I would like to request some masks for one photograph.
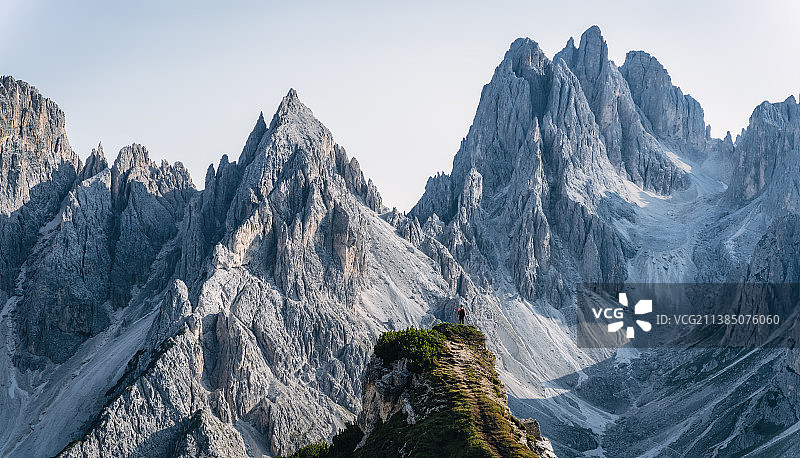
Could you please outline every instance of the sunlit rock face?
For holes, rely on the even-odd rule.
[[[515,41],[483,91],[474,122],[454,159],[452,172],[430,177],[423,196],[406,218],[391,216],[401,234],[437,261],[443,276],[468,287],[458,291],[473,320],[490,336],[489,342],[512,394],[510,405],[519,417],[537,417],[552,437],[559,456],[664,453],[664,434],[671,434],[669,447],[704,455],[724,441],[726,454],[763,446],[768,451],[790,450],[793,443],[788,435],[765,446],[775,432],[784,431],[800,418],[793,398],[797,381],[781,364],[794,367],[798,356],[792,351],[759,350],[750,354],[739,350],[655,350],[647,352],[587,352],[573,345],[574,287],[579,282],[689,282],[798,281],[794,252],[797,244],[793,215],[797,210],[797,150],[797,102],[792,97],[779,104],[764,103],[755,109],[750,125],[736,141],[710,138],[699,103],[673,84],[665,68],[650,54],[632,50],[621,67],[608,60],[606,43],[597,27],[592,27],[549,60],[532,40]],[[713,408],[726,414],[725,421],[704,416],[706,394],[724,389],[727,394]],[[733,368],[756,376],[769,389],[754,396],[747,391],[753,380],[722,376]],[[692,369],[697,358],[720,358],[721,363]],[[698,374],[690,381],[673,375],[677,373]],[[680,390],[658,390],[665,385],[681,386]],[[741,399],[752,399],[748,408],[741,408]],[[685,431],[706,431],[701,438]],[[768,433],[757,425],[775,425]]]
[[[269,124],[260,116],[236,163],[224,156],[217,167],[209,167],[204,191],[196,191],[183,164],[153,163],[146,149],[137,143],[122,149],[111,166],[98,146],[82,167],[76,163],[60,195],[47,197],[55,203],[38,230],[3,309],[4,331],[12,344],[2,359],[5,368],[3,402],[13,414],[3,418],[3,450],[32,455],[119,456],[208,455],[231,456],[287,453],[311,441],[326,440],[360,411],[361,377],[375,338],[382,330],[434,324],[456,293],[434,269],[432,261],[401,238],[377,213],[384,210],[376,187],[292,90],[283,100]],[[33,141],[15,133],[9,146]],[[42,412],[71,412],[68,421]],[[15,106],[8,110],[9,119],[19,119]],[[38,418],[31,430],[25,418]]]
[[[778,455],[796,449],[798,354],[793,350],[583,350],[574,343],[575,285],[581,282],[799,282],[797,265],[798,105],[794,98],[758,106],[738,139],[710,139],[699,103],[676,87],[656,59],[641,51],[630,52],[621,68],[608,59],[606,42],[595,26],[550,59],[531,39],[515,40],[485,87],[472,125],[455,156],[451,172],[431,177],[418,203],[407,213],[385,210],[376,186],[291,90],[270,119],[259,116],[236,162],[224,156],[207,170],[203,191],[197,191],[181,163],[155,162],[141,144],[129,145],[109,162],[99,145],[82,165],[66,140],[63,113],[28,84],[4,76],[0,90],[0,328],[6,345],[0,355],[0,456],[254,456],[284,454],[310,442],[326,440],[361,412],[362,379],[375,340],[381,331],[455,320],[458,307],[485,333],[515,416],[537,418],[559,456],[663,455],[681,449],[688,456],[747,454]]]

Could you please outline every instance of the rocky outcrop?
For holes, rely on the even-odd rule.
[[[366,438],[376,427],[388,422],[396,413],[405,416],[406,424],[415,424],[418,415],[409,402],[410,389],[417,388],[421,385],[420,378],[414,379],[414,374],[407,369],[407,359],[394,362],[391,368],[386,368],[381,358],[373,357],[364,375],[362,392],[363,390],[362,410],[359,414],[359,425],[365,433]],[[431,413],[422,411],[422,416]]]
[[[423,197],[415,206],[412,212],[420,221],[426,221],[435,214],[437,219],[444,219],[448,221],[451,219],[455,211],[453,199],[453,194],[450,188],[450,184],[451,180],[449,175],[442,173],[437,173],[436,175],[428,178]]]
[[[367,207],[379,213],[383,211],[382,199],[376,187],[370,178],[366,180],[355,157],[351,158],[348,162],[345,149],[337,145],[334,147],[334,151],[336,162],[336,172],[343,177],[348,190],[360,198]]]
[[[79,172],[75,182],[76,186],[93,177],[108,168],[108,163],[104,155],[102,144],[98,144],[98,148],[93,148],[86,162]]]
[[[625,170],[628,179],[643,188],[665,195],[688,186],[688,176],[667,155],[662,146],[645,127],[649,122],[642,120],[625,78],[609,59],[607,45],[597,26],[593,26],[581,35],[580,45],[576,48],[571,37],[564,49],[554,56],[554,62],[563,59],[580,81],[580,87],[588,101],[602,135],[608,157],[612,164]]]
[[[608,192],[623,193],[623,179],[610,159],[601,129],[584,94],[580,80],[560,58],[553,64],[531,39],[519,39],[514,42],[490,82],[484,88],[474,121],[454,160],[452,173],[431,178],[421,199],[408,215],[424,222],[436,215],[446,226],[437,239],[469,274],[475,285],[490,289],[501,267],[507,268],[516,286],[526,297],[535,298],[544,294],[562,296],[547,285],[562,283],[552,261],[553,257],[564,259],[575,258],[577,266],[586,279],[623,279],[626,272],[615,267],[631,253],[625,242],[596,215]],[[602,259],[613,260],[603,265],[586,261],[595,257],[583,255],[587,246]],[[675,187],[680,178],[666,178],[658,187],[669,190]],[[614,68],[601,52],[595,58],[608,73]],[[597,95],[598,112],[605,102]],[[604,83],[591,84],[599,93]],[[508,239],[497,234],[509,234]]]
[[[145,148],[135,144],[121,150],[113,166],[97,171],[106,164],[101,147],[94,151],[78,176],[85,179],[70,190],[60,213],[48,226],[24,266],[20,284],[22,291],[17,307],[24,318],[18,325],[18,332],[27,352],[34,357],[32,361],[41,355],[59,364],[71,356],[79,345],[107,327],[115,310],[125,306],[132,297],[134,287],[142,287],[153,273],[150,269],[162,247],[176,235],[186,204],[194,192],[188,173],[181,163],[170,165],[165,162],[158,166],[150,160]],[[154,288],[156,292],[165,286],[170,273],[158,272]]]
[[[685,148],[690,153],[702,150],[709,137],[709,131],[705,124],[703,111],[699,103],[689,95],[684,95],[680,88],[673,85],[667,70],[651,55],[643,51],[629,51],[624,63],[619,70],[627,82],[634,101],[649,122],[649,127],[657,138],[669,141]]]
[[[736,205],[745,204],[764,193],[766,206],[779,212],[786,211],[796,213],[800,210],[800,196],[797,191],[800,187],[800,167],[797,158],[800,153],[800,105],[792,95],[782,102],[776,103],[763,102],[752,113],[748,127],[737,140],[734,149],[734,171],[726,197],[729,203]]]
[[[71,187],[80,168],[79,158],[71,149],[66,136],[64,115],[54,102],[44,97],[33,87],[23,82],[4,75],[0,80],[0,291],[0,299],[5,299],[13,290],[19,269],[37,240],[39,231],[56,213],[62,200]]]
[[[379,450],[388,456],[402,456],[413,455],[417,452],[464,455],[479,448],[489,456],[537,456],[551,458],[556,456],[549,442],[538,429],[538,422],[531,419],[522,422],[513,417],[507,405],[505,389],[493,367],[494,357],[485,347],[483,334],[473,328],[442,324],[427,332],[443,333],[447,336],[436,362],[431,368],[424,370],[415,369],[405,357],[390,362],[373,355],[364,376],[363,387],[363,409],[358,419],[358,425],[365,434],[352,456],[371,456]],[[473,425],[469,428],[453,428],[452,423]]]

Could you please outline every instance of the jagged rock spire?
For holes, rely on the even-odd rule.
[[[646,189],[655,191],[661,194],[668,194],[677,189],[682,189],[688,185],[684,172],[672,163],[657,140],[647,129],[648,120],[642,120],[625,79],[615,65],[608,58],[608,47],[598,26],[592,26],[581,35],[579,48],[575,48],[573,41],[568,42],[567,46],[554,57],[554,61],[563,59],[580,81],[580,88],[589,103],[597,124],[600,129],[608,158],[614,165],[623,170],[627,179]]]
[[[278,125],[282,123],[294,121],[300,121],[304,118],[314,118],[313,112],[305,105],[300,100],[296,90],[292,88],[282,100],[270,124],[270,129],[274,129]]]
[[[77,184],[96,175],[107,168],[108,168],[108,163],[104,155],[102,143],[99,143],[97,148],[93,148],[76,181]]]
[[[619,69],[629,86],[634,101],[645,115],[655,135],[659,138],[673,141],[678,140],[696,146],[702,146],[708,138],[703,109],[697,101],[689,95],[684,95],[679,87],[674,86],[667,71],[656,58],[643,51],[629,51],[626,56],[625,62]]]

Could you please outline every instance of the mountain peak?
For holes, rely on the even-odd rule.
[[[581,35],[580,45],[580,49],[585,51],[587,53],[598,53],[603,60],[607,60],[608,51],[607,49],[607,45],[599,27],[594,24]]]
[[[506,58],[513,57],[511,58],[529,57],[531,62],[536,61],[547,60],[547,57],[537,42],[529,38],[517,38],[511,45],[506,54]]]
[[[602,33],[600,28],[596,25],[591,25],[582,35],[582,40],[584,36],[587,36],[598,37],[602,38]]]
[[[299,98],[297,92],[294,88],[290,88],[287,94],[284,98],[284,100],[295,100],[299,101]]]
[[[576,48],[572,36],[568,41],[564,49],[555,55],[553,61],[557,61],[560,58],[565,61],[572,71],[576,71],[576,67],[580,67],[584,74],[594,79],[598,77],[603,71],[608,61],[608,50],[607,45],[598,26],[593,25],[581,35],[579,46]]]
[[[627,53],[623,66],[628,67],[635,65],[647,68],[649,71],[658,73],[659,75],[663,75],[667,82],[671,84],[671,79],[663,66],[656,58],[645,51],[639,50],[632,50]]]
[[[658,138],[664,139],[679,140],[684,143],[695,145],[694,148],[703,146],[708,137],[702,108],[698,102],[688,94],[684,94],[679,87],[674,86],[667,70],[656,58],[643,51],[630,51],[626,54],[625,63],[618,69],[627,82],[634,101],[643,112],[651,124],[653,132]]]
[[[252,162],[256,149],[263,136],[267,130],[267,126],[264,118],[263,111],[261,111],[257,120],[246,142],[239,159],[240,164],[246,165]],[[227,156],[223,156],[225,159],[226,164],[227,162]],[[220,169],[224,166],[220,163]]]
[[[107,168],[108,164],[103,151],[102,143],[99,143],[97,148],[93,148],[78,176],[76,183],[79,183],[96,175]]]
[[[102,145],[102,142],[99,142],[97,148],[93,148],[91,154],[93,156],[97,156],[101,158],[104,158],[104,153]]]
[[[295,89],[291,88],[282,100],[270,124],[270,129],[274,129],[278,125],[291,121],[299,121],[304,124],[309,119],[314,119],[313,112],[305,105],[301,102]]]
[[[114,163],[114,168],[120,171],[125,171],[138,166],[144,166],[150,164],[149,154],[146,148],[142,145],[135,143],[124,147],[120,151]]]

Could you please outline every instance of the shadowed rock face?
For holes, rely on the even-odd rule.
[[[792,95],[780,103],[764,102],[755,108],[751,116],[749,125],[737,139],[734,149],[735,167],[727,195],[728,201],[734,205],[743,202],[748,202],[761,195],[768,207],[779,213],[787,211],[794,213],[800,212],[800,160],[800,105]]]
[[[680,88],[673,86],[668,72],[654,57],[643,51],[631,51],[627,54],[624,64],[618,69],[627,82],[633,99],[645,116],[653,133],[659,138],[685,144],[695,148],[702,148],[705,142],[709,138],[707,128],[704,122],[704,113],[699,103],[689,95],[684,95]]]
[[[21,265],[37,240],[39,229],[55,215],[62,200],[72,185],[80,166],[79,158],[70,148],[64,128],[64,114],[52,101],[42,96],[37,90],[26,83],[4,75],[0,80],[0,291],[0,299],[4,299],[13,289]]]
[[[72,358],[80,345],[112,324],[111,311],[125,304],[135,283],[142,284],[151,273],[157,278],[163,273],[151,268],[150,262],[166,240],[176,232],[175,223],[183,213],[181,201],[189,198],[192,192],[188,174],[179,165],[158,167],[146,160],[146,151],[137,145],[123,151],[115,171],[109,170],[100,147],[92,153],[83,168],[69,145],[64,129],[64,115],[55,104],[26,83],[3,76],[0,82],[0,278],[5,349],[1,358],[4,369],[3,384],[11,383],[15,388],[4,390],[2,430],[4,444],[15,443],[19,436],[12,436],[25,421],[16,416],[29,402],[47,404],[48,393],[36,398],[37,390],[55,389],[58,394],[76,374],[58,365]],[[76,404],[66,409],[63,418],[72,421],[81,409],[97,409],[103,393],[93,392],[91,382],[76,399],[63,396]],[[34,442],[44,445],[60,435],[58,426]],[[159,198],[170,193],[168,210],[159,209]],[[138,277],[122,279],[121,272],[137,272]],[[49,452],[31,453],[35,455],[56,453],[51,443]],[[61,367],[61,378],[50,379]],[[117,279],[119,287],[112,292],[112,282]]]
[[[135,144],[121,150],[113,166],[109,170],[101,147],[93,151],[78,177],[65,199],[62,209],[43,233],[24,266],[24,274],[21,279],[22,297],[17,306],[25,318],[18,325],[18,332],[29,354],[47,357],[55,362],[63,362],[74,353],[78,345],[107,328],[114,310],[127,305],[133,286],[143,285],[152,273],[151,268],[156,256],[166,242],[175,236],[186,204],[194,192],[188,173],[179,162],[172,166],[165,162],[158,166],[150,160],[145,147]],[[160,288],[167,284],[162,278]]]

